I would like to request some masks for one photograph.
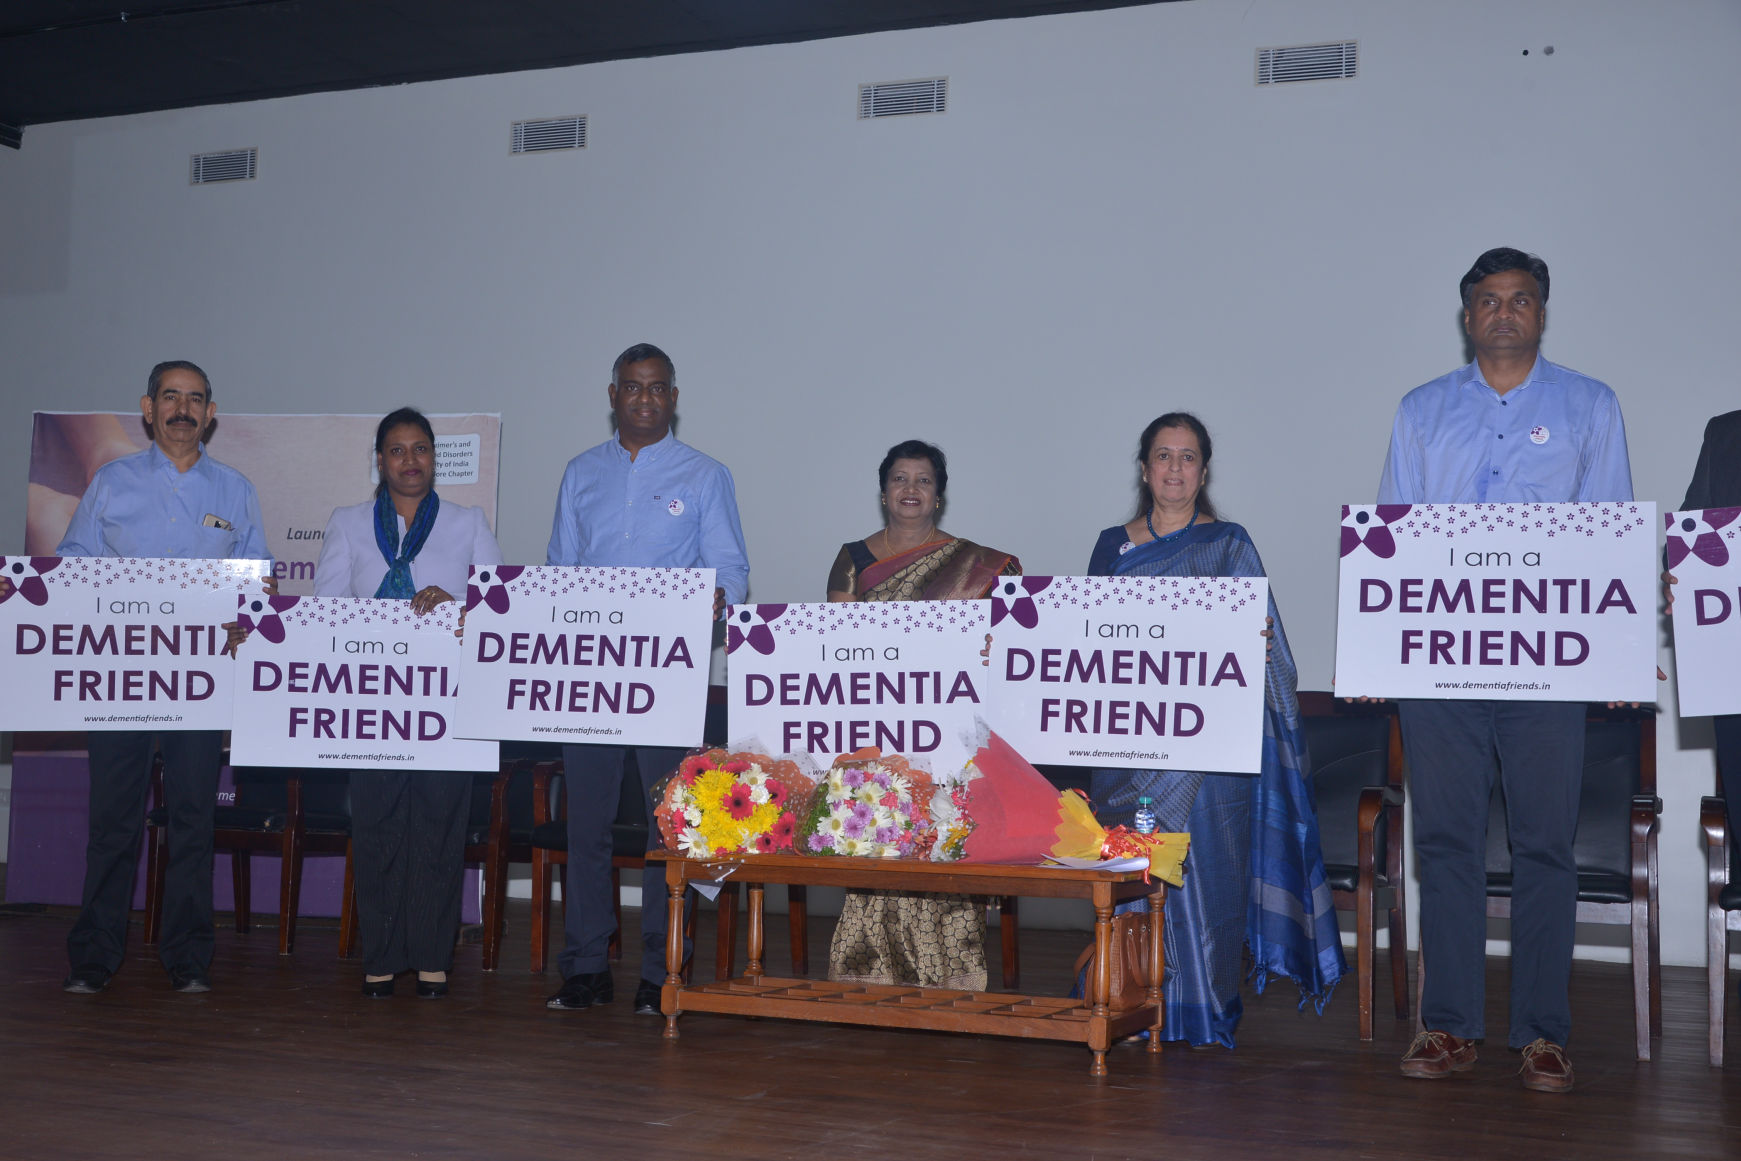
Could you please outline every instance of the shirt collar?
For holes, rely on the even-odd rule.
[[[639,457],[646,457],[646,461],[656,460],[676,442],[674,433],[669,427],[667,433],[661,440],[642,448],[634,462],[645,462]],[[625,463],[630,461],[630,453],[622,444],[619,436],[613,436],[609,442],[618,458]]]
[[[180,475],[179,469],[167,457],[156,443],[152,442],[148,449],[148,456],[154,469]],[[188,470],[190,473],[197,472],[203,476],[208,473],[207,462],[209,457],[203,442],[198,444],[200,456]]]
[[[1508,394],[1526,389],[1535,383],[1550,381],[1552,366],[1539,353],[1528,377]],[[1478,361],[1472,360],[1463,370],[1463,384],[1468,387],[1478,388],[1489,394],[1494,394],[1493,390],[1482,375]]]

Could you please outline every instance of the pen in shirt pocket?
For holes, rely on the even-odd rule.
[[[229,531],[234,531],[233,527],[231,523],[214,514],[209,513],[204,516],[202,523],[205,527],[214,528]]]

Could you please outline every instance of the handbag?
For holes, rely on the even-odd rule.
[[[1145,1005],[1154,967],[1150,954],[1151,913],[1131,911],[1115,915],[1112,920],[1112,951],[1109,1008],[1116,1013]],[[1080,981],[1084,999],[1089,995],[1095,965],[1096,945],[1093,941],[1077,957],[1073,973]]]

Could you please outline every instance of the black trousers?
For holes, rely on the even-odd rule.
[[[1718,767],[1722,779],[1730,833],[1735,834],[1737,823],[1741,821],[1741,714],[1717,715],[1713,719]]]
[[[350,782],[354,869],[361,951],[367,975],[389,975],[406,971],[445,972],[451,968],[459,925],[463,879],[465,830],[469,812],[473,775],[466,772],[364,770],[353,772]]]
[[[168,731],[164,732],[106,731],[87,734],[90,780],[89,826],[81,909],[67,940],[69,963],[75,968],[92,963],[117,972],[123,961],[154,753],[163,752],[167,855],[159,957],[165,969],[192,968],[209,973],[214,948],[212,886],[214,810],[222,755],[222,735],[215,731]]]
[[[1577,876],[1573,849],[1581,788],[1586,710],[1583,703],[1425,700],[1399,702],[1408,762],[1420,896],[1421,945],[1425,963],[1422,1026],[1473,1040],[1484,1037],[1486,905],[1486,831],[1494,779],[1503,779],[1512,857],[1511,986],[1508,1044],[1517,1049],[1540,1037],[1564,1046],[1570,1034],[1569,977],[1575,931]]]
[[[568,857],[564,887],[564,948],[557,962],[563,978],[608,970],[608,940],[616,929],[614,902],[611,889],[612,831],[624,779],[625,747],[587,744],[563,745],[567,809]],[[639,978],[659,985],[665,980],[669,898],[665,879],[666,863],[649,863],[643,872],[641,931],[643,943]],[[636,753],[647,817],[652,818],[651,792],[654,785],[676,768],[686,752],[682,748],[636,747]],[[649,834],[650,846],[658,843],[655,823]],[[693,893],[685,902],[693,907]]]

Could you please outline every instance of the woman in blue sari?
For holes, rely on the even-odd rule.
[[[1192,839],[1183,888],[1169,891],[1165,911],[1164,1038],[1231,1047],[1243,1007],[1239,995],[1243,948],[1250,947],[1252,981],[1260,994],[1271,975],[1287,975],[1320,1010],[1346,968],[1321,853],[1318,826],[1306,774],[1309,765],[1296,696],[1296,672],[1271,591],[1262,770],[1258,777],[1183,771],[1095,770],[1091,792],[1105,824],[1131,823],[1140,796],[1152,798],[1161,831],[1188,831]],[[1213,444],[1201,421],[1188,413],[1168,413],[1148,424],[1138,445],[1139,501],[1135,519],[1102,533],[1090,559],[1089,575],[1190,576],[1265,576],[1258,553],[1243,527],[1219,519],[1205,491]]]

